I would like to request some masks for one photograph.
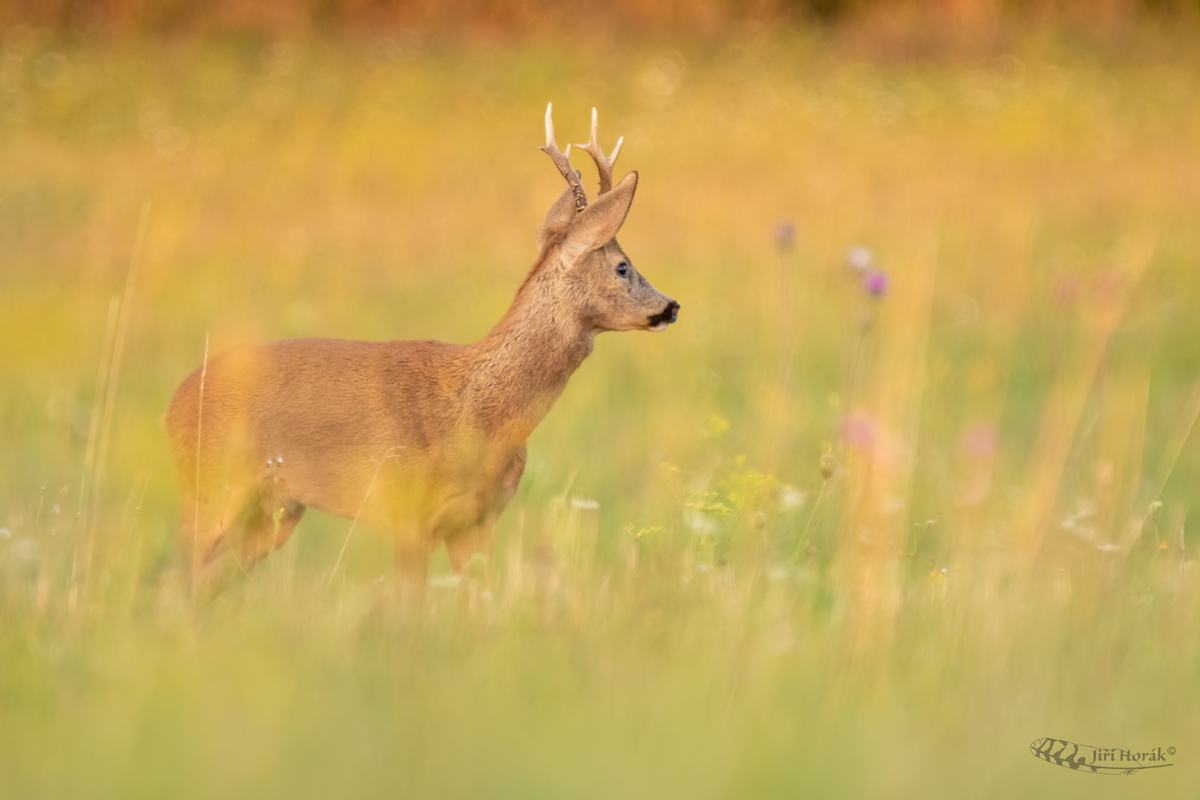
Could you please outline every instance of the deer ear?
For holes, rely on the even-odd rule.
[[[626,217],[636,190],[638,176],[636,172],[631,172],[613,188],[599,197],[575,217],[568,228],[562,249],[564,264],[569,267],[582,256],[605,245],[616,236]]]
[[[537,237],[537,250],[540,255],[551,241],[561,237],[577,214],[574,195],[570,187],[567,188],[549,210]]]

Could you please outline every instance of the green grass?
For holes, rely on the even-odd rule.
[[[745,28],[718,41],[469,48],[433,42],[75,44],[11,36],[0,52],[0,656],[0,795],[7,797],[312,797],[1191,796],[1200,778],[1198,585],[1185,519],[1200,475],[1200,450],[1188,439],[1200,373],[1200,169],[1200,61],[1184,32],[1087,43],[1031,32],[999,58],[872,61],[848,46]],[[499,524],[490,573],[449,587],[441,553],[426,608],[417,613],[394,602],[387,536],[310,514],[287,547],[210,605],[185,604],[168,578],[177,499],[160,417],[175,386],[204,356],[239,342],[298,337],[477,339],[500,317],[533,259],[534,236],[562,181],[538,149],[545,101],[553,100],[560,141],[581,141],[595,104],[605,145],[627,137],[617,170],[638,169],[641,187],[620,241],[644,275],[684,307],[668,333],[605,335],[531,442],[527,477]],[[1121,777],[1086,776],[1033,759],[1028,744],[1044,736],[1128,749],[1178,748],[1174,767]],[[888,294],[872,300],[842,264],[848,246],[868,245],[891,279]],[[780,253],[773,238],[778,221],[795,220],[796,246]],[[1153,499],[1165,503],[1156,524],[1142,524]],[[832,453],[837,469],[823,480],[821,453]]]

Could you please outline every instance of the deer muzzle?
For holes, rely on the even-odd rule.
[[[673,300],[668,300],[668,304],[663,311],[648,318],[648,326],[651,331],[658,331],[665,330],[668,326],[676,321],[680,307],[679,303]]]

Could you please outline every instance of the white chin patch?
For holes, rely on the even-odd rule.
[[[648,330],[652,332],[658,332],[666,330],[670,323],[665,321],[663,321],[649,327]]]

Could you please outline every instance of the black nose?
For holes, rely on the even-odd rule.
[[[663,323],[674,323],[677,318],[680,305],[676,302],[671,300],[666,308],[661,312],[649,318],[648,323],[651,328]]]

